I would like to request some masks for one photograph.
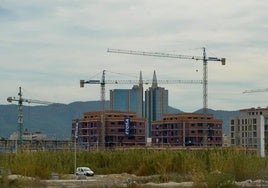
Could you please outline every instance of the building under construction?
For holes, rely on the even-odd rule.
[[[131,146],[146,146],[146,130],[145,132],[146,119],[141,117],[137,117],[135,113],[131,112],[109,111],[99,111],[97,112],[85,112],[83,118],[76,120],[75,118],[72,122],[72,138],[77,140],[78,145],[87,149],[96,149],[100,146],[112,147]],[[105,144],[102,143],[102,134],[104,134],[104,138]],[[101,125],[103,121],[104,125]],[[101,119],[103,115],[103,120]]]
[[[101,146],[123,146],[146,145],[146,138],[152,138],[152,145],[181,146],[193,145],[200,146],[222,146],[222,120],[214,119],[212,115],[208,115],[206,111],[207,107],[206,102],[204,98],[204,110],[202,114],[192,113],[164,115],[168,113],[168,90],[158,86],[155,70],[152,81],[144,83],[152,83],[151,87],[145,91],[145,101],[143,104],[143,80],[140,72],[139,86],[137,85],[130,90],[110,90],[110,105],[112,109],[118,111],[106,111],[104,107],[105,97],[105,84],[109,83],[118,84],[132,83],[131,81],[105,80],[105,71],[103,71],[102,81],[96,80],[80,81],[80,86],[84,88],[84,84],[101,84],[101,93],[102,111],[98,112],[88,112],[84,113],[84,118],[77,120],[73,120],[72,125],[72,136],[77,139],[79,144],[83,145],[85,148],[89,148]],[[196,84],[206,83],[206,78],[202,81],[185,81],[179,80],[159,82],[163,83]],[[126,124],[126,116],[131,119],[129,127]],[[198,60],[206,60],[205,53],[204,57]],[[206,96],[206,88],[203,95]],[[221,59],[215,59],[217,62]]]
[[[204,114],[192,113],[184,113],[180,114],[169,114],[163,115],[163,120],[154,121],[152,124],[152,145],[157,146],[222,146],[222,120],[213,118],[213,115],[208,114],[205,119]]]

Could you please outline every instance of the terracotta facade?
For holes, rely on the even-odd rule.
[[[206,117],[202,114],[194,113],[185,113],[181,114],[172,114],[164,115],[162,120],[152,122],[152,145],[159,146],[218,146],[222,146],[222,120],[218,119],[214,119],[213,116],[208,114]]]
[[[146,122],[145,118],[137,117],[136,113],[115,111],[105,111],[104,113],[99,111],[97,112],[85,112],[83,118],[79,119],[78,121],[77,142],[81,145],[86,148],[95,148],[99,146],[103,145],[102,140],[102,131],[104,132],[105,142],[105,147],[124,146],[146,146],[146,137],[145,126]],[[72,122],[72,138],[74,138],[76,134],[75,135],[76,130],[77,120],[74,119]],[[129,123],[129,131],[127,135],[126,131],[125,118],[129,118],[130,122]],[[103,114],[104,130],[102,130],[102,115]]]

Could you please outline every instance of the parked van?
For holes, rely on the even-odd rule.
[[[76,170],[76,175],[81,175],[90,176],[94,176],[94,172],[88,167],[78,167]]]

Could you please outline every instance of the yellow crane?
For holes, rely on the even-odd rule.
[[[84,80],[80,80],[80,87],[83,88],[85,84],[100,84],[101,88],[101,107],[102,111],[101,120],[101,132],[102,146],[104,150],[105,148],[105,131],[104,122],[105,100],[105,84],[151,84],[156,80],[144,80],[143,81],[142,76],[140,71],[140,79],[138,80],[105,80],[105,70],[103,70],[101,80],[90,80],[86,81]],[[157,80],[157,83],[164,84],[201,84],[203,83],[202,80]],[[155,76],[155,71],[154,74]]]
[[[7,101],[10,102],[10,103],[14,101],[18,102],[18,133],[17,144],[20,146],[24,145],[23,144],[23,113],[22,106],[24,102],[30,103],[41,104],[47,105],[52,104],[54,104],[51,102],[38,100],[22,98],[21,86],[20,88],[19,86],[19,91],[18,96],[20,97],[9,97],[8,96]]]

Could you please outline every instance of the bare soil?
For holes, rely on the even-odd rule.
[[[138,176],[131,174],[124,173],[120,174],[96,175],[91,177],[81,176],[72,175],[72,174],[60,176],[55,175],[50,178],[52,179],[46,180],[38,180],[34,178],[19,176],[21,175],[9,175],[9,181],[19,180],[19,182],[24,182],[20,180],[26,180],[32,182],[25,187],[29,188],[33,187],[48,188],[59,188],[57,187],[64,188],[91,188],[95,187],[100,188],[104,187],[107,188],[119,188],[123,187],[136,188],[140,187],[151,188],[159,187],[168,188],[176,188],[196,187],[193,182],[185,182],[179,183],[175,182],[159,183],[159,176]],[[268,182],[263,180],[254,180],[256,181],[249,180],[234,183],[239,187],[245,187],[249,188],[258,187],[268,187]]]
[[[83,188],[98,187],[112,188],[121,187],[192,187],[194,183],[190,182],[178,183],[173,182],[163,183],[158,183],[155,181],[159,179],[159,176],[138,176],[131,174],[123,173],[121,174],[98,175],[95,175],[92,177],[79,176],[69,175],[64,176],[59,179],[53,180],[43,180],[41,181],[43,185],[44,186],[48,188],[64,187],[68,188],[85,187]]]

